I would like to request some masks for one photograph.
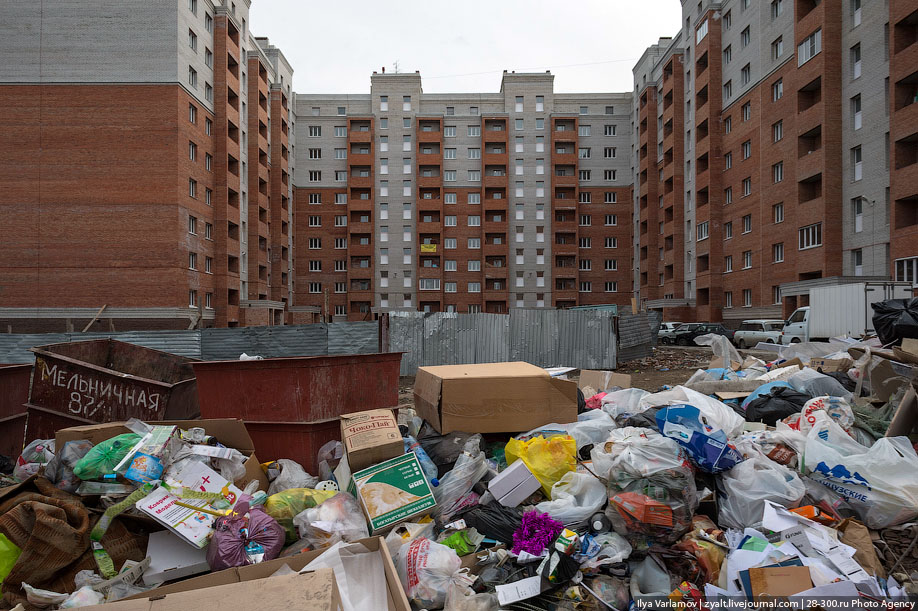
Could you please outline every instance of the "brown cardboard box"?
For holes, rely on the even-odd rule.
[[[338,611],[340,607],[340,597],[333,569],[326,568],[301,574],[278,576],[268,581],[261,579],[248,584],[241,581],[170,593],[162,593],[159,589],[145,593],[145,598],[127,599],[98,606],[88,607],[113,611],[165,611],[179,609],[194,610],[199,605],[245,609],[274,610],[305,609],[320,611]]]
[[[148,422],[154,425],[164,424],[175,425],[182,429],[197,427],[204,428],[207,434],[214,436],[224,445],[238,450],[247,457],[245,464],[246,474],[244,478],[233,482],[242,490],[249,481],[257,479],[261,490],[268,490],[269,484],[266,475],[254,453],[254,444],[241,419],[210,419],[178,421]],[[55,447],[62,447],[67,441],[85,439],[95,444],[117,435],[130,432],[122,421],[110,423],[86,425],[57,430],[55,437]]]
[[[824,373],[846,371],[853,366],[853,360],[849,359],[837,359],[815,358],[811,358],[809,365],[812,369],[820,370]]]
[[[404,454],[404,444],[395,417],[390,409],[378,409],[342,415],[340,419],[341,429],[341,440],[347,455],[349,467],[352,473]]]
[[[577,418],[577,384],[572,381],[554,379],[543,369],[524,362],[436,366],[418,368],[414,389],[415,408],[420,416],[425,419],[441,434],[457,431],[473,433],[513,433],[530,430],[546,424],[575,422]]]
[[[631,376],[627,374],[620,374],[612,371],[596,370],[581,370],[578,384],[578,388],[582,390],[587,387],[594,389],[597,393],[618,385],[623,388],[631,388]]]
[[[295,571],[299,571],[326,550],[315,550],[283,558],[279,558],[261,563],[219,571],[199,577],[162,586],[152,591],[135,595],[126,599],[142,601],[175,593],[191,591],[268,578],[284,565]],[[392,558],[382,537],[372,537],[356,541],[372,551],[377,552],[382,556],[388,593],[387,600],[384,607],[381,600],[378,608],[390,611],[410,611],[410,607]],[[272,611],[276,609],[312,609],[308,605],[300,607],[268,607],[259,604],[252,607],[265,611]],[[108,603],[107,608],[118,603]],[[271,584],[277,583],[272,580]],[[138,609],[149,609],[145,607]]]
[[[787,597],[809,589],[813,587],[809,568],[804,566],[793,566],[783,567],[775,566],[773,567],[754,567],[749,569],[749,574],[752,598],[756,600]]]

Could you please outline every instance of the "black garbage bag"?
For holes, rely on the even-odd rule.
[[[0,474],[5,474],[7,475],[12,474],[15,466],[15,461],[3,455],[0,455]]]
[[[418,432],[418,441],[424,450],[437,467],[438,471],[438,477],[442,478],[447,472],[451,471],[457,459],[462,452],[466,443],[473,434],[462,432],[454,432],[441,436],[426,420]]]
[[[518,508],[505,507],[495,500],[485,505],[479,505],[459,516],[466,521],[467,526],[476,528],[478,532],[509,546],[513,544],[513,533],[521,527],[522,509]]]
[[[768,394],[760,395],[746,406],[745,417],[748,422],[762,422],[773,427],[777,421],[793,414],[799,413],[807,401],[811,399],[810,395],[799,392],[792,388],[784,387],[773,387]]]
[[[880,340],[885,345],[900,345],[903,338],[918,338],[918,297],[908,299],[893,299],[871,304],[874,311],[872,320]]]
[[[636,414],[632,414],[622,415],[616,418],[616,423],[620,428],[625,427],[632,427],[647,428],[657,432],[658,430],[656,419],[656,414],[663,407],[651,407],[644,411]]]
[[[846,390],[853,393],[856,389],[857,384],[847,373],[842,371],[837,371],[835,372],[828,372],[824,374],[837,380],[844,388]],[[863,388],[862,393],[863,395]]]

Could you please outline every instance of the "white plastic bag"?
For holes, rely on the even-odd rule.
[[[449,588],[461,565],[461,560],[453,549],[425,538],[418,538],[404,545],[399,553],[397,563],[398,572],[408,599],[419,607],[429,609],[438,609],[444,606]]]
[[[585,446],[599,444],[605,441],[610,433],[617,425],[609,414],[599,409],[594,409],[578,414],[577,422],[564,424],[555,423],[544,425],[526,433],[524,437],[531,438],[543,431],[554,431],[565,432],[575,439],[578,451]]]
[[[306,472],[300,464],[292,460],[286,459],[277,459],[277,464],[280,469],[280,473],[271,483],[267,492],[269,496],[289,489],[298,488],[305,488],[314,489],[318,482],[318,477],[313,476]]]
[[[13,477],[18,481],[23,481],[27,479],[38,472],[40,468],[48,463],[54,458],[55,448],[55,439],[48,439],[46,440],[35,440],[28,444],[23,450],[17,461],[13,471]]]
[[[613,469],[625,471],[632,477],[642,477],[668,469],[688,468],[687,456],[677,442],[650,429],[638,427],[624,427],[612,430],[606,443],[595,446],[591,452],[593,471],[597,476],[608,479]]]
[[[680,404],[687,404],[696,407],[707,420],[712,427],[722,429],[731,440],[742,433],[745,420],[730,408],[718,400],[683,386],[677,386],[669,390],[644,396],[640,401],[641,411],[648,408]]]
[[[870,449],[860,445],[846,433],[824,412],[813,412],[816,420],[808,434],[801,470],[811,478],[844,497],[868,528],[878,529],[900,524],[915,518],[918,513],[918,456],[906,437],[886,437],[879,439]]]
[[[631,415],[644,411],[646,407],[641,406],[641,400],[650,393],[646,390],[634,388],[629,388],[607,393],[601,400],[602,406],[602,410],[607,413],[613,418],[626,414]]]
[[[726,336],[712,333],[695,337],[695,344],[701,346],[711,346],[715,358],[721,359],[721,367],[730,368],[732,363],[741,364],[743,360],[740,356],[739,353]]]
[[[397,561],[398,554],[402,546],[418,538],[432,538],[434,534],[435,521],[423,523],[403,523],[395,527],[386,535],[385,539],[386,545],[394,561]]]
[[[827,396],[820,396],[807,401],[798,416],[786,418],[785,422],[793,428],[797,428],[805,437],[817,420],[814,412],[821,411],[825,413],[830,417],[846,432],[852,428],[855,422],[855,415],[849,403],[843,397]]]
[[[536,509],[540,512],[549,514],[552,518],[566,525],[587,520],[607,502],[606,486],[598,479],[591,474],[585,474],[574,472],[569,472],[551,487],[551,500],[542,502],[536,505]]]
[[[433,490],[437,505],[434,511],[445,519],[451,516],[463,505],[465,498],[471,491],[473,487],[484,475],[487,469],[486,457],[480,449],[481,436],[477,434],[470,437],[465,443],[463,451],[459,456],[452,470],[447,473],[440,479],[440,483]]]
[[[852,394],[844,388],[838,380],[807,367],[790,376],[787,381],[798,391],[809,395],[813,397],[826,396],[842,397],[847,399],[851,398]]]
[[[369,537],[366,519],[356,499],[349,493],[341,492],[325,501],[316,507],[306,509],[295,516],[293,522],[301,537],[305,538],[313,547],[318,548],[326,547],[340,541],[355,541]]]
[[[444,611],[490,611],[498,608],[498,600],[496,594],[484,592],[485,593],[475,593],[467,584],[456,582],[451,582],[447,594]]]
[[[805,493],[805,486],[797,474],[789,469],[769,459],[751,442],[742,441],[737,443],[738,448],[746,454],[747,459],[721,474],[725,497],[721,498],[719,504],[718,524],[722,527],[730,527],[742,530],[748,527],[755,527],[761,523],[766,499],[788,508],[797,507]]]
[[[593,569],[598,569],[604,565],[611,564],[615,564],[628,558],[632,551],[632,547],[626,539],[617,533],[613,532],[605,532],[595,536],[594,540],[600,547],[598,554],[581,565],[581,570],[589,574],[593,573]]]

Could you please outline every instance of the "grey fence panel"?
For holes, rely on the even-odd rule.
[[[30,352],[29,348],[33,347],[70,341],[70,334],[62,333],[49,333],[47,334],[0,334],[0,362],[5,364],[28,363],[34,363],[34,353]]]
[[[323,355],[328,353],[328,337],[327,324],[317,323],[308,325],[234,328],[230,329],[206,329],[202,331],[202,358],[206,360],[227,360],[236,359],[244,352],[252,356],[257,355],[268,358],[275,357],[310,356]]]
[[[424,341],[423,336],[424,322],[422,313],[412,312],[394,312],[389,314],[390,319],[389,336],[389,351],[394,352],[399,351],[404,353],[400,364],[400,375],[407,376],[414,376],[423,359]]]
[[[636,314],[623,314],[619,320],[619,359],[624,362],[629,360],[645,358],[652,354],[652,349],[656,342],[656,334],[653,329],[659,327],[659,322],[654,326],[654,319],[645,312],[640,312]]]
[[[72,333],[69,340],[73,342],[109,338],[181,356],[192,358],[201,358],[201,330],[159,330],[156,331],[102,332]]]
[[[510,321],[510,359],[526,361],[543,367],[564,366],[611,369],[616,367],[616,348],[612,313],[604,311],[539,310],[531,309],[511,310]]]
[[[328,333],[328,346],[327,350],[328,354],[362,354],[375,353],[379,351],[379,326],[377,321],[367,322],[361,321],[359,322],[340,322],[327,325]]]
[[[475,358],[473,362],[480,363],[505,362],[510,360],[510,316],[499,314],[480,313],[482,314],[465,314],[468,327],[465,333],[467,340],[471,342],[475,350]]]
[[[509,360],[509,319],[508,315],[479,313],[474,314],[436,313],[424,317],[423,345],[421,365],[503,362]]]

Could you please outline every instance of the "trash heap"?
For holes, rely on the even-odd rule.
[[[290,609],[614,609],[721,601],[741,607],[782,598],[805,605],[842,606],[825,601],[902,602],[918,597],[918,470],[914,431],[918,407],[913,382],[918,353],[908,341],[894,353],[862,341],[793,345],[771,362],[741,357],[724,337],[704,336],[697,343],[712,346],[714,360],[679,386],[650,390],[631,388],[628,375],[599,371],[546,370],[524,363],[421,367],[415,379],[413,407],[369,410],[340,417],[340,438],[316,449],[317,474],[286,458],[260,464],[241,420],[112,423],[62,429],[53,440],[33,440],[12,466],[11,486],[0,489],[0,608],[46,609],[104,605],[113,610],[215,603]]]

